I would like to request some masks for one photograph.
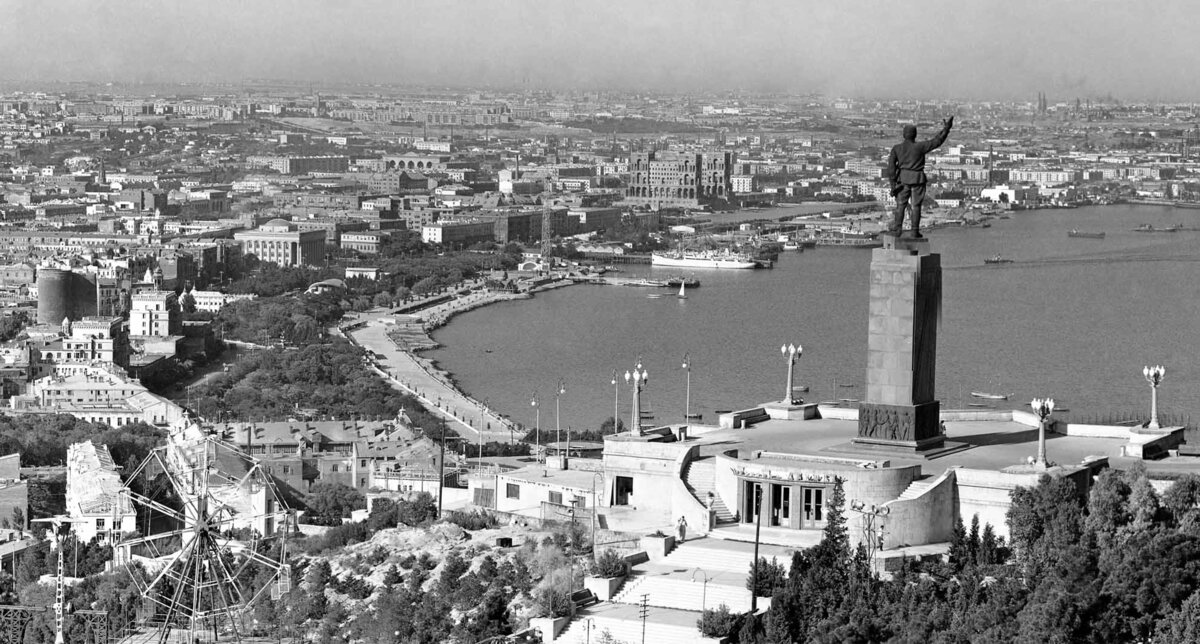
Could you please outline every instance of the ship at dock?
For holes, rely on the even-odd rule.
[[[759,262],[751,256],[726,250],[705,250],[701,251],[685,250],[654,252],[651,256],[651,265],[678,268],[737,269],[753,269],[759,266]]]

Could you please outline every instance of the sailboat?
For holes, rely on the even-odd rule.
[[[687,299],[686,290],[686,283],[682,280],[680,284],[680,289],[678,293],[678,299]]]

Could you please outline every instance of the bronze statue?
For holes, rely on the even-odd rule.
[[[916,141],[917,127],[911,124],[904,126],[903,133],[904,140],[892,148],[888,160],[887,174],[891,183],[891,193],[896,199],[896,206],[889,232],[898,236],[902,230],[905,208],[911,204],[911,226],[912,236],[918,238],[922,237],[919,231],[922,205],[925,195],[927,179],[924,172],[925,160],[927,153],[941,146],[946,139],[953,124],[953,116],[945,120],[942,130],[932,138],[921,142]]]

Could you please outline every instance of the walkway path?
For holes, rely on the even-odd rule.
[[[381,309],[363,314],[357,319],[364,324],[348,332],[350,340],[374,354],[379,373],[398,389],[416,395],[430,411],[446,419],[455,431],[471,441],[509,441],[519,439],[516,424],[459,391],[447,374],[435,368],[430,361],[419,356],[414,352],[437,345],[428,337],[428,331],[444,323],[455,314],[499,301],[530,297],[525,294],[514,294],[502,291],[474,291],[431,307],[400,316]]]

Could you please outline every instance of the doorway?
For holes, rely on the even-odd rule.
[[[633,493],[633,478],[625,476],[615,476],[615,501],[614,505],[622,506],[629,505],[629,500]]]
[[[825,524],[824,504],[825,500],[825,487],[803,487],[802,492],[801,528],[822,528]]]

